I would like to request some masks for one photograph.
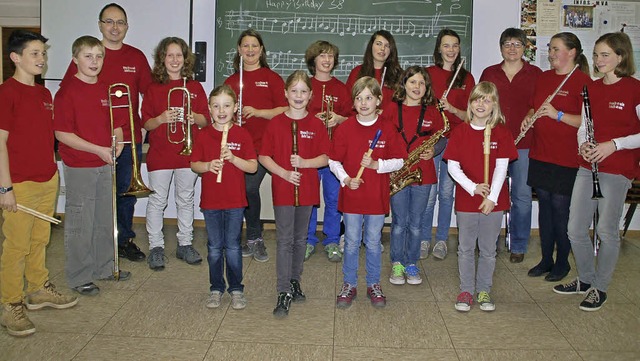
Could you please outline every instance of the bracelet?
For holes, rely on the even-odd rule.
[[[562,116],[563,118],[564,112],[562,111],[558,111],[557,116],[557,122],[561,122]]]

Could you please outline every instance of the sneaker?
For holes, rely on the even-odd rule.
[[[176,257],[185,261],[187,264],[194,265],[200,264],[202,261],[202,257],[192,245],[186,245],[184,246],[178,246],[176,253]]]
[[[405,270],[404,266],[399,262],[394,262],[392,265],[391,276],[390,274],[389,281],[390,283],[396,285],[401,285],[405,284],[405,273],[404,275]]]
[[[48,281],[44,284],[43,288],[27,296],[26,301],[26,307],[30,310],[37,310],[46,307],[50,307],[58,309],[66,309],[75,306],[78,302],[78,298],[75,296],[68,296],[61,293],[56,290],[54,285]]]
[[[587,292],[591,287],[591,285],[580,281],[578,277],[576,279],[569,283],[562,285],[557,285],[552,288],[555,293],[566,295],[577,294],[583,294]]]
[[[306,244],[306,247],[304,261],[307,261],[315,252],[315,246],[314,246],[310,244]]]
[[[73,290],[82,295],[88,296],[92,296],[97,295],[100,291],[99,287],[92,282],[81,285],[72,288]]]
[[[3,304],[2,313],[0,320],[0,325],[6,328],[9,335],[20,337],[30,335],[36,332],[35,326],[27,316],[24,309],[25,307],[21,301],[17,303],[13,303]]]
[[[433,248],[432,253],[434,257],[442,260],[446,258],[447,252],[447,246],[446,241],[438,241]]]
[[[119,256],[135,262],[142,261],[147,257],[145,255],[140,249],[133,241],[133,239],[128,239],[130,240],[125,241],[124,245],[118,247],[118,252]]]
[[[242,253],[242,257],[245,258],[252,257],[253,255],[253,247],[247,243],[247,244],[242,245],[241,249]]]
[[[385,297],[379,284],[374,284],[367,288],[367,295],[369,299],[370,297],[371,304],[375,307],[385,307],[386,305],[386,297]]]
[[[340,238],[338,246],[341,253],[344,254],[345,238],[344,234],[340,236]]]
[[[207,300],[206,307],[211,309],[216,308],[217,308],[221,305],[222,293],[222,292],[216,290],[212,291],[211,291],[209,296]]]
[[[420,254],[420,259],[424,259],[428,258],[430,247],[430,242],[428,241],[421,241]]]
[[[414,285],[418,285],[422,283],[422,279],[421,277],[419,268],[415,265],[411,264],[404,268],[406,269],[405,270],[406,280],[408,284]]]
[[[473,296],[468,292],[463,292],[458,295],[455,305],[455,309],[459,311],[466,312],[470,311],[472,303],[473,303]]]
[[[290,284],[292,300],[294,302],[303,302],[306,300],[306,296],[301,289],[300,281],[292,279],[291,281],[290,279]]]
[[[287,316],[288,314],[292,298],[291,294],[284,292],[280,292],[278,296],[276,308],[273,311],[273,315],[279,318]]]
[[[149,256],[147,260],[149,268],[155,271],[162,271],[165,267],[164,259],[165,257],[164,252],[164,248],[160,247],[155,247],[150,250]]]
[[[342,253],[339,248],[338,244],[333,243],[326,246],[325,249],[329,261],[334,262],[340,262],[342,259]]]
[[[256,261],[261,262],[267,262],[269,259],[264,242],[262,238],[260,238],[254,242],[253,247],[253,256]]]
[[[357,295],[357,288],[347,283],[344,283],[337,297],[336,306],[339,308],[346,308],[350,307],[353,301]]]
[[[495,309],[495,305],[492,300],[488,292],[484,291],[482,291],[478,293],[477,297],[477,301],[481,310],[486,311],[494,311]]]
[[[231,305],[232,309],[237,310],[243,309],[246,307],[247,303],[246,299],[244,295],[243,291],[232,291],[231,294]]]
[[[99,279],[101,281],[125,281],[131,278],[131,272],[122,270],[119,271],[119,276],[116,280],[116,278],[113,274],[107,277]]]
[[[587,295],[584,300],[580,303],[579,308],[584,311],[598,311],[603,305],[607,301],[607,296],[606,292],[603,292],[595,288],[591,288],[587,291]]]

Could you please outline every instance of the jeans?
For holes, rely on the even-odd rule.
[[[421,223],[425,208],[427,204],[430,191],[432,187],[431,185],[411,185],[402,189],[391,197],[391,206],[392,216],[390,257],[392,263],[399,262],[404,265],[417,264],[420,255],[421,231]]]
[[[245,183],[248,206],[244,211],[244,216],[246,220],[246,234],[247,240],[255,240],[262,237],[263,227],[260,217],[261,213],[261,209],[260,186],[267,172],[267,170],[258,162],[258,168],[256,173],[245,173]]]
[[[174,190],[177,215],[178,230],[177,237],[180,246],[192,245],[193,236],[194,200],[195,185],[198,175],[189,168],[182,168],[178,169],[167,169],[148,172],[150,187],[155,191],[149,195],[148,200],[146,214],[146,227],[149,238],[149,249],[160,247],[164,248],[163,224],[164,212],[168,204],[169,190],[173,179],[174,182]]]
[[[290,283],[291,279],[300,281],[303,270],[303,266],[306,247],[306,241],[309,219],[312,206],[274,206],[274,210],[276,225],[276,236],[277,246],[276,261],[277,283],[277,292],[290,292]]]
[[[492,212],[488,215],[472,212],[457,212],[458,226],[459,230],[458,263],[460,279],[460,291],[474,294],[476,290],[479,292],[483,291],[490,292],[492,284],[493,275],[495,270],[496,256],[496,240],[500,232],[503,212]],[[476,272],[475,258],[476,240],[478,248],[478,263]]]
[[[384,223],[385,215],[368,215],[343,213],[343,217],[345,225],[345,242],[343,258],[343,282],[355,287],[357,284],[357,275],[359,264],[359,250],[362,238],[364,224],[364,242],[366,249],[366,280],[367,286],[380,283],[381,261],[381,234]]]
[[[434,158],[434,162],[438,178],[438,185],[431,187],[428,202],[423,215],[422,224],[422,240],[431,241],[432,237],[432,232],[433,218],[436,201],[436,193],[438,201],[438,221],[436,233],[436,241],[446,241],[448,238],[449,230],[451,223],[452,212],[454,200],[454,187],[455,183],[448,173],[448,169],[446,161],[442,161],[443,152]]]
[[[567,233],[571,196],[549,192],[538,187],[536,190],[539,202],[539,230],[541,242],[542,257],[541,264],[544,268],[551,268],[551,274],[562,274],[571,268],[568,262],[568,257],[571,250],[571,245]],[[555,264],[553,258],[553,251],[557,246],[557,251]]]
[[[123,149],[116,163],[116,175],[117,205],[118,246],[123,246],[129,239],[137,237],[132,227],[135,205],[137,200],[135,196],[124,196],[120,194],[128,191],[131,183],[132,177],[133,164],[131,148],[131,144],[125,144]],[[142,156],[142,145],[136,142],[136,152],[139,161]]]
[[[328,167],[323,167],[318,169],[318,175],[322,184],[323,190],[323,197],[325,206],[324,210],[323,227],[323,232],[326,236],[323,242],[323,247],[331,244],[335,244],[339,243],[340,233],[341,213],[337,210],[338,204],[338,196],[340,188],[340,184],[338,180]],[[317,223],[317,217],[318,207],[314,206],[311,213],[308,230],[307,243],[315,247],[318,243],[318,239],[316,235]]]
[[[209,266],[210,291],[218,291],[224,294],[225,288],[225,282],[223,278],[223,272],[226,268],[226,277],[228,285],[228,292],[244,290],[244,285],[242,284],[243,276],[242,256],[240,244],[240,240],[242,228],[244,208],[232,208],[234,209],[212,210],[202,210],[205,220],[208,241],[207,244],[208,254],[207,258]]]
[[[580,167],[575,181],[572,195],[568,229],[568,234],[573,251],[580,280],[591,285],[601,291],[606,292],[611,281],[619,255],[620,241],[619,226],[623,211],[627,192],[631,185],[631,181],[620,174],[599,173],[599,179],[603,198],[595,200],[591,199],[593,185],[591,171]],[[589,231],[596,208],[599,214],[596,232],[601,241],[597,257],[597,270],[596,261]]]
[[[511,180],[511,206],[509,227],[511,239],[510,251],[513,253],[525,254],[527,251],[531,228],[532,202],[532,190],[527,184],[529,161],[528,155],[530,149],[518,149],[518,159],[509,164],[509,172]]]

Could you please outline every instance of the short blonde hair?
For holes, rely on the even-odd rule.
[[[355,101],[357,95],[361,93],[365,89],[369,89],[372,94],[376,97],[380,99],[382,98],[382,91],[380,86],[377,80],[369,76],[365,76],[360,78],[354,83],[351,94],[352,96],[352,101]]]
[[[72,47],[72,56],[76,59],[80,52],[85,47],[90,49],[96,47],[101,49],[103,55],[105,54],[105,50],[104,46],[99,39],[89,35],[85,35],[78,38],[73,42]]]
[[[472,89],[467,106],[467,117],[466,122],[470,122],[473,118],[472,108],[471,103],[479,99],[490,99],[494,104],[491,116],[487,122],[487,126],[493,128],[498,124],[505,124],[505,119],[501,111],[500,107],[498,91],[494,83],[486,81],[481,81]]]

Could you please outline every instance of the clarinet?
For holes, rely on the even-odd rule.
[[[297,139],[298,128],[297,121],[293,120],[291,124],[292,140],[293,140],[292,147],[292,154],[294,155],[298,155],[298,137]],[[298,186],[294,186],[294,206],[299,206],[299,188]],[[298,167],[294,167],[294,172],[298,171]]]
[[[590,102],[587,87],[585,84],[582,93],[585,118],[584,120],[586,131],[586,141],[594,145],[597,145],[594,132],[593,120],[591,112]],[[594,200],[603,198],[600,188],[598,173],[598,166],[597,162],[591,163],[592,179],[593,186],[592,191],[592,199]],[[593,219],[593,238],[594,256],[597,256],[600,242],[597,233],[597,226],[599,219],[599,213],[597,207],[596,208]]]

